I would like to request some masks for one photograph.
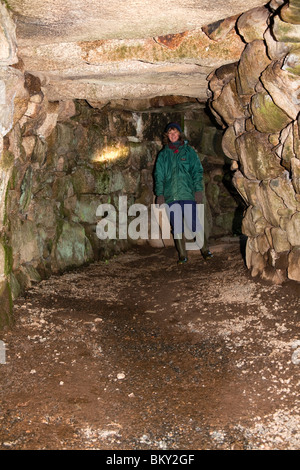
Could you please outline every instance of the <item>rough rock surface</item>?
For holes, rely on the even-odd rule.
[[[153,170],[157,154],[161,147],[161,132],[168,121],[184,122],[185,132],[197,150],[205,168],[205,185],[207,189],[206,219],[208,235],[217,236],[239,232],[238,202],[234,200],[231,193],[234,189],[230,183],[230,169],[227,164],[227,174],[223,171],[227,160],[221,149],[222,133],[217,130],[204,111],[203,106],[193,100],[174,106],[175,98],[145,101],[144,109],[132,111],[129,104],[124,102],[113,102],[103,110],[100,103],[94,103],[95,109],[83,101],[54,103],[47,100],[41,92],[39,82],[27,74],[28,105],[23,117],[5,138],[6,147],[4,155],[14,161],[14,166],[7,174],[8,181],[3,214],[8,222],[2,230],[6,237],[6,246],[2,241],[6,270],[11,285],[13,300],[39,279],[104,257],[109,257],[130,245],[135,240],[100,240],[97,236],[97,224],[102,218],[96,214],[99,204],[111,203],[118,213],[120,197],[126,197],[128,208],[134,203],[142,204],[148,208],[150,226],[150,207],[153,202]],[[150,227],[145,240],[139,240],[157,246],[163,246],[162,240],[151,240]],[[163,242],[173,244],[170,239]],[[118,220],[115,226],[117,234]]]
[[[293,12],[293,20],[289,22],[280,20],[278,9],[274,13],[258,8],[239,16],[237,23],[248,43],[237,65],[223,67],[210,76],[210,86],[212,93],[210,105],[223,128],[227,127],[223,140],[223,149],[228,157],[233,160],[232,169],[236,172],[232,179],[248,206],[243,223],[243,232],[248,236],[247,251],[247,264],[253,276],[259,275],[276,283],[281,283],[287,278],[300,282],[300,262],[299,253],[300,237],[299,216],[300,212],[299,171],[300,154],[299,149],[299,115],[300,107],[299,92],[300,88],[299,69],[297,63],[300,47],[300,41],[296,34],[300,27],[300,18],[297,3],[291,0],[289,4]],[[276,39],[278,47],[269,39],[272,35]]]
[[[11,0],[9,4],[17,24],[18,54],[25,66],[26,70],[41,78],[50,99],[93,99],[151,97],[172,94],[192,96],[205,100],[207,87],[206,76],[214,69],[225,63],[237,60],[244,46],[241,38],[235,33],[233,21],[223,20],[229,16],[241,14],[246,8],[241,0],[210,2],[199,2],[187,0],[171,1],[103,1],[91,1],[87,4],[81,0],[63,2],[59,0],[50,3],[43,0],[35,1]],[[212,24],[209,30],[219,30],[210,38],[200,28]],[[252,0],[247,3],[247,8],[264,4],[262,0]]]
[[[170,114],[163,110],[149,127],[141,115],[147,107],[155,110],[180,103],[205,101],[207,96],[207,77],[210,72],[211,109],[219,125],[227,125],[223,149],[232,163],[236,187],[249,207],[245,213],[244,228],[249,237],[246,260],[253,275],[261,274],[275,282],[281,282],[286,278],[299,280],[299,152],[299,79],[298,6],[293,0],[281,10],[282,0],[273,0],[267,8],[257,1],[246,6],[258,6],[244,13],[240,2],[226,3],[232,16],[226,18],[223,1],[212,4],[186,1],[176,4],[177,16],[167,2],[156,17],[157,29],[152,29],[151,15],[146,15],[151,2],[119,2],[109,5],[105,2],[93,2],[79,10],[80,2],[55,3],[11,0],[1,3],[0,94],[0,174],[0,236],[1,266],[0,292],[3,297],[0,326],[10,318],[13,298],[25,287],[51,272],[88,262],[95,251],[93,221],[96,204],[95,195],[113,203],[120,193],[129,195],[130,203],[137,197],[142,202],[151,203],[150,168],[158,148],[156,137],[151,139],[150,151],[143,146],[142,140],[149,141],[143,130],[153,135],[153,128],[161,130]],[[221,234],[233,225],[232,204],[225,190],[229,182],[220,169],[225,155],[212,149],[206,178],[208,209],[208,226]],[[205,131],[190,112],[184,119],[199,148],[218,142],[219,134],[208,125]],[[92,123],[87,113],[78,112],[79,100],[85,100],[85,106],[99,110],[98,120]],[[119,156],[122,164],[115,171],[106,160],[107,154]],[[138,29],[136,23],[142,5],[145,13]],[[114,33],[114,27],[122,27],[125,32]],[[99,7],[102,15],[96,29],[92,27],[99,19]],[[161,29],[166,17],[170,20],[166,28]],[[181,122],[182,112],[172,116]],[[97,162],[99,155],[106,161]],[[121,26],[120,15],[125,18]]]
[[[47,0],[9,0],[8,3],[18,19],[18,36],[25,42],[32,44],[34,40],[36,44],[43,43],[79,41],[89,41],[99,39],[136,39],[179,33],[197,28],[245,11],[245,4],[242,0],[218,0],[214,2],[207,0],[199,2],[195,0],[179,0],[175,2],[171,0],[158,0],[154,2],[150,0],[116,0],[112,2],[105,0],[90,0],[88,6],[84,0],[53,0],[50,5]],[[249,0],[246,5],[248,9],[264,4],[264,0]]]

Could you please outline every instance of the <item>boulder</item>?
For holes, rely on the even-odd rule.
[[[300,41],[300,24],[292,24],[281,20],[279,16],[275,16],[273,24],[272,29],[273,34],[276,40],[280,42],[293,43],[299,43]]]
[[[4,4],[0,1],[0,66],[6,66],[18,63],[17,51],[16,30],[15,22],[12,19],[11,15]]]
[[[280,60],[284,58],[290,51],[297,47],[297,44],[291,43],[280,42],[275,39],[270,29],[269,28],[265,31],[264,35],[264,39],[266,44],[268,57],[272,60]]]
[[[296,212],[291,218],[288,222],[286,226],[287,237],[289,242],[292,246],[300,246],[300,235],[299,237],[300,231],[300,212]]]
[[[251,180],[267,180],[276,177],[282,173],[283,169],[280,164],[280,162],[272,150],[272,146],[268,140],[267,136],[257,131],[251,131],[243,134],[237,138],[236,143],[237,152],[241,163],[241,168],[244,175]]]
[[[300,247],[294,247],[290,253],[289,255],[288,274],[288,278],[292,280],[300,282]]]
[[[76,109],[75,102],[72,100],[68,100],[64,101],[59,101],[58,114],[57,121],[59,122],[63,122],[75,116],[76,114]]]
[[[83,194],[77,199],[75,208],[74,213],[77,216],[80,223],[94,225],[99,221],[96,215],[97,209],[100,203],[99,196],[93,195]]]
[[[262,181],[259,186],[258,196],[259,206],[262,210],[264,217],[268,222],[271,226],[280,227],[280,222],[281,216],[278,211],[282,210],[287,209],[281,197],[277,196],[271,188],[268,181]]]
[[[242,223],[242,233],[250,237],[256,237],[265,233],[265,230],[269,223],[260,211],[255,210],[251,205],[247,210],[244,216]]]
[[[221,93],[224,86],[228,84],[231,80],[235,79],[236,75],[237,67],[238,63],[233,63],[231,64],[227,64],[220,67],[213,72],[208,76],[209,86],[214,95],[214,99],[217,99]]]
[[[85,264],[93,259],[93,251],[90,243],[87,237],[86,237],[84,228],[79,224],[64,220],[60,224],[58,232],[57,239],[52,251],[52,267],[54,272],[58,272]]]
[[[239,18],[237,22],[237,29],[239,33],[247,43],[251,43],[253,41],[258,39],[261,40],[268,26],[267,22],[270,15],[269,10],[265,7],[259,7],[250,10],[242,14]]]
[[[7,279],[2,279],[4,280],[0,280],[0,297],[1,301],[0,320],[0,330],[6,326],[12,326],[14,322],[12,307],[12,297],[10,285]]]
[[[202,27],[202,29],[209,38],[215,41],[219,41],[225,38],[229,32],[235,28],[237,19],[238,19],[239,15],[236,15],[225,19],[217,21],[206,26]]]
[[[91,168],[80,166],[79,166],[73,170],[72,175],[72,182],[74,189],[77,194],[91,193],[95,193],[95,178],[93,170]]]
[[[57,102],[52,102],[54,103],[49,102],[46,111],[46,115],[44,120],[40,126],[36,129],[36,134],[40,137],[44,139],[45,139],[50,136],[52,132],[55,128],[57,122],[59,109],[59,103]]]
[[[283,70],[295,75],[299,76],[300,74],[300,49],[298,48],[294,50],[290,52],[289,52],[285,58],[282,68]]]
[[[299,77],[281,68],[281,63],[278,61],[271,63],[261,75],[261,80],[265,88],[269,93],[276,105],[284,111],[291,119],[295,120],[297,117],[300,110],[300,101],[298,96],[299,92]]]
[[[285,5],[281,8],[280,13],[280,17],[284,22],[294,24],[300,24],[300,7],[299,2],[291,0]]]
[[[294,189],[297,194],[300,194],[300,160],[297,158],[292,158],[291,161],[291,170],[292,182]]]
[[[29,97],[27,92],[24,87],[24,76],[20,71],[10,68],[0,68],[0,136],[5,136],[22,117],[26,111]]]
[[[213,100],[211,104],[212,108],[221,116],[227,125],[232,125],[236,119],[241,119],[245,118],[246,111],[243,107],[242,103],[237,92],[236,82],[234,78],[224,86],[218,98]]]
[[[272,243],[274,248],[277,253],[286,252],[290,251],[291,247],[291,246],[288,240],[286,232],[279,227],[272,227],[271,229]]]
[[[13,256],[13,269],[17,269],[20,265],[28,263],[37,263],[39,259],[41,254],[39,249],[37,232],[37,228],[35,222],[28,220],[23,220],[16,218],[11,220],[11,244]]]
[[[260,182],[256,180],[250,180],[246,178],[244,178],[244,186],[247,197],[247,199],[252,206],[255,207],[259,207],[258,194]]]
[[[266,48],[265,44],[263,40],[255,40],[247,45],[244,50],[241,56],[237,71],[237,87],[239,94],[244,95],[251,95],[255,92],[255,88],[261,74],[267,67],[271,61],[267,55]]]
[[[233,126],[229,126],[224,133],[222,140],[222,149],[225,155],[229,158],[234,160],[238,160],[238,157],[235,146],[235,140],[236,136],[235,134],[234,127]]]
[[[36,143],[36,138],[33,134],[32,136],[25,136],[22,141],[22,145],[25,151],[26,157],[29,159],[33,153],[34,148]]]
[[[241,172],[239,171],[241,170],[236,170],[234,173],[232,180],[234,186],[237,190],[239,194],[243,199],[246,203],[248,203],[248,199],[247,194],[245,188],[245,178]]]
[[[263,255],[265,255],[270,249],[270,245],[268,239],[268,238],[265,233],[262,234],[257,236],[256,239],[257,247],[259,252]]]
[[[297,201],[295,196],[295,192],[291,181],[287,172],[280,177],[272,179],[269,183],[270,187],[278,197],[279,197],[283,200],[285,207],[294,212],[297,210]]]
[[[280,143],[276,150],[277,155],[281,158],[281,163],[289,172],[291,168],[291,158],[295,157],[294,148],[294,128],[293,123],[281,130],[279,141]]]
[[[266,265],[266,261],[264,256],[261,253],[252,251],[253,250],[249,249],[249,245],[247,243],[246,250],[246,260],[247,266],[251,273],[252,278],[253,277],[260,276],[263,272]]]
[[[276,105],[270,95],[266,92],[262,92],[260,93],[256,93],[251,99],[251,105],[252,120],[256,129],[263,133],[275,133],[279,132],[291,122],[291,118],[280,108]]]

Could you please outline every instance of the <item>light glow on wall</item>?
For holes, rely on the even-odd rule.
[[[128,156],[129,151],[128,147],[121,145],[117,145],[119,146],[111,147],[104,147],[106,148],[100,150],[93,158],[93,162],[98,163],[108,163],[116,161],[122,158],[124,158]]]

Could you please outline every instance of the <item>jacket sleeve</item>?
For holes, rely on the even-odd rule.
[[[164,195],[164,189],[165,171],[164,164],[163,151],[161,151],[158,156],[157,159],[154,172],[154,180],[155,186],[154,191],[156,195],[157,196]]]
[[[195,192],[204,190],[203,177],[203,167],[197,153],[196,152],[192,147],[191,149],[192,156],[191,167],[191,174],[193,181],[194,186],[194,190]]]

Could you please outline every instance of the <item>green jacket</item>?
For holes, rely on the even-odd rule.
[[[154,172],[155,188],[155,193],[157,196],[164,195],[166,204],[178,200],[195,200],[194,196],[196,191],[203,191],[203,168],[199,158],[195,150],[185,142],[179,149],[178,153],[174,153],[172,149],[167,145],[160,151],[158,155]]]

